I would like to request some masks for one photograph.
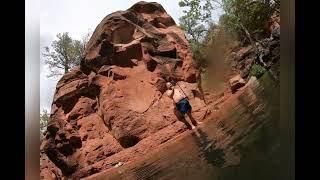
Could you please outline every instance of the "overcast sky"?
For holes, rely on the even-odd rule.
[[[40,15],[40,47],[42,50],[44,46],[50,46],[51,41],[55,39],[56,34],[63,32],[68,32],[71,37],[75,39],[80,39],[83,35],[89,31],[93,31],[103,18],[107,15],[118,10],[126,10],[139,0],[41,0]],[[40,110],[46,109],[50,112],[51,105],[56,84],[60,77],[56,78],[48,78],[45,76],[49,73],[48,69],[41,60],[40,67]],[[182,10],[178,5],[179,0],[144,0],[151,2],[159,2],[178,24],[179,23],[178,19],[183,15]],[[218,20],[219,13],[215,13],[213,19]]]

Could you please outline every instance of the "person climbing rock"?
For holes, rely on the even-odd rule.
[[[189,129],[193,129],[199,124],[201,124],[201,122],[197,122],[193,117],[191,113],[192,107],[189,102],[187,97],[179,85],[174,86],[172,83],[168,82],[166,84],[167,89],[166,93],[173,101],[175,105],[174,112],[180,121],[184,122]],[[187,114],[190,119],[192,123],[192,125],[190,125],[187,121],[185,117],[185,114]]]

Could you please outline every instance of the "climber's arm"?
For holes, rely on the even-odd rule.
[[[173,98],[173,90],[169,89],[171,90],[167,90],[166,93],[166,95],[171,98]]]

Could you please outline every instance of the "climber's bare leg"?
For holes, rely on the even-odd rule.
[[[197,122],[193,117],[191,111],[188,111],[187,114],[190,119],[190,120],[194,126],[198,126],[197,125],[201,124],[201,122]]]
[[[174,109],[174,113],[179,120],[180,121],[184,123],[187,127],[189,129],[194,129],[194,127],[195,126],[191,125],[190,124],[182,114],[176,109]]]

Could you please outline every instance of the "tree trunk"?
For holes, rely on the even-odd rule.
[[[243,25],[240,21],[239,23],[241,28],[242,28],[250,42],[250,43],[254,49],[254,51],[257,53],[255,54],[259,54],[258,48],[256,46],[255,42],[253,41],[249,32]]]
[[[64,74],[68,73],[69,71],[69,67],[67,63],[66,63],[64,67]]]
[[[242,28],[250,42],[250,44],[254,46],[254,43],[249,32],[243,25],[240,21],[239,23],[241,28]]]

